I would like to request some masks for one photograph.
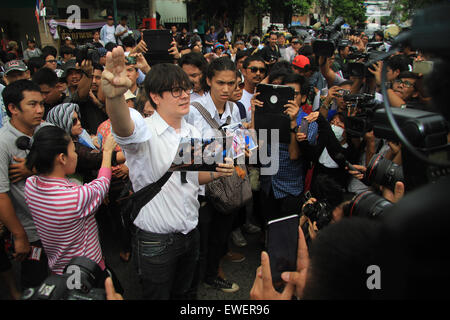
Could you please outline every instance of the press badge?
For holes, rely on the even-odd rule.
[[[42,248],[41,247],[37,247],[31,246],[31,252],[28,259],[31,260],[40,261],[42,250]]]

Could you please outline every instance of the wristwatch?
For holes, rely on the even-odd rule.
[[[295,134],[298,132],[298,128],[299,126],[298,125],[293,128],[290,128],[290,131]]]

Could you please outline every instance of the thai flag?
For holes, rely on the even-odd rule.
[[[39,18],[40,12],[44,7],[44,5],[43,0],[36,0],[36,2],[35,15],[38,23],[39,25]]]

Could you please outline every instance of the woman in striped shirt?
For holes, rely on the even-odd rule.
[[[69,134],[59,127],[53,126],[44,126],[34,136],[34,141],[30,147],[30,152],[27,157],[26,164],[28,168],[36,170],[37,174],[28,178],[25,187],[25,193],[26,201],[31,212],[48,259],[51,271],[56,274],[62,274],[64,269],[72,258],[79,256],[86,257],[96,262],[102,270],[106,269],[99,240],[97,224],[94,215],[108,191],[111,178],[111,155],[116,144],[111,135],[104,145],[102,165],[97,178],[90,183],[80,186],[69,182],[66,176],[74,173],[77,165],[77,157],[74,144]]]

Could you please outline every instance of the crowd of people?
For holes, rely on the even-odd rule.
[[[305,292],[299,283],[305,284],[309,245],[313,245],[318,234],[324,234],[316,252],[327,253],[326,241],[341,241],[359,252],[358,267],[369,261],[370,252],[362,245],[374,242],[376,231],[371,219],[337,224],[348,217],[344,202],[372,187],[360,181],[371,159],[378,155],[402,165],[401,148],[398,143],[377,138],[371,130],[360,136],[348,131],[348,116],[356,113],[344,96],[359,93],[373,94],[377,101],[383,101],[380,92],[382,62],[387,65],[388,94],[391,106],[432,111],[421,74],[413,73],[413,62],[427,60],[425,55],[406,46],[385,61],[375,63],[366,74],[355,74],[350,67],[349,56],[353,53],[366,53],[370,48],[370,38],[362,32],[354,32],[337,43],[335,54],[330,57],[318,56],[313,52],[314,32],[307,37],[270,30],[266,38],[256,35],[233,35],[228,26],[217,31],[213,25],[199,35],[198,29],[170,27],[174,42],[169,50],[174,63],[150,65],[145,56],[148,46],[143,39],[143,25],[135,33],[127,27],[127,16],[115,27],[113,17],[108,17],[107,22],[90,40],[98,54],[98,61],[84,57],[80,60],[70,37],[58,49],[51,46],[40,48],[30,39],[22,55],[12,41],[2,57],[0,156],[0,223],[2,235],[0,246],[0,273],[14,299],[18,299],[23,289],[40,285],[50,274],[62,274],[72,257],[83,256],[96,262],[104,272],[105,279],[112,275],[114,286],[119,293],[123,293],[121,283],[127,279],[117,279],[104,258],[96,215],[103,211],[115,224],[121,261],[128,262],[133,256],[145,299],[196,299],[199,285],[203,283],[218,290],[233,293],[240,289],[232,274],[225,275],[221,266],[224,259],[239,263],[246,257],[230,249],[229,240],[239,247],[247,246],[246,233],[259,233],[264,240],[268,221],[296,214],[300,215],[298,273],[282,275],[287,284],[282,293],[280,287],[268,288],[264,278],[270,270],[268,255],[264,252],[251,294],[251,298],[320,298],[319,273],[307,275],[315,281]],[[239,122],[247,129],[259,129],[265,120],[257,117],[257,109],[264,107],[256,89],[259,84],[276,84],[292,87],[295,97],[286,104],[284,114],[269,120],[282,126],[276,157],[279,162],[278,172],[269,175],[260,172],[271,164],[249,164],[244,168],[252,189],[252,201],[228,214],[219,211],[209,197],[207,185],[218,179],[227,179],[240,169],[227,158],[214,172],[173,172],[153,199],[142,207],[130,230],[126,230],[121,222],[121,211],[128,195],[161,180],[172,163],[181,137],[210,138],[215,136],[211,120],[220,126]],[[326,201],[332,217],[326,232],[302,213],[303,207],[316,201]],[[362,289],[344,276],[336,285],[349,295],[340,295],[331,289],[329,297],[364,297]],[[402,197],[405,185],[399,181],[393,190],[380,186],[375,190],[394,203]],[[11,258],[21,261],[20,288],[15,287]],[[384,44],[377,50],[384,51],[389,48],[382,32],[376,32],[372,40]],[[305,200],[305,191],[311,191],[314,198]],[[6,242],[14,252],[10,257],[5,249]],[[337,235],[348,232],[349,238],[344,241]],[[347,264],[357,255],[349,251]],[[259,146],[272,150],[270,144]],[[306,122],[306,131],[299,130]]]

